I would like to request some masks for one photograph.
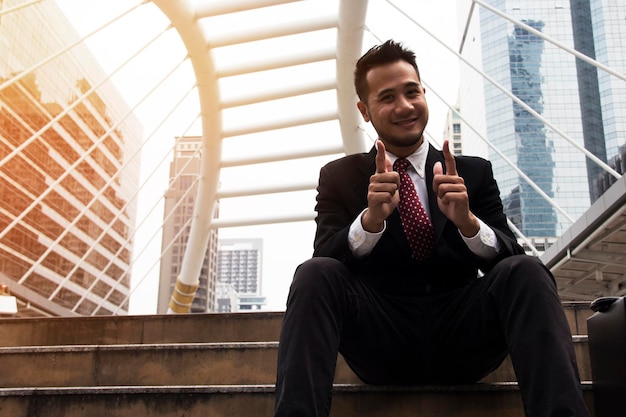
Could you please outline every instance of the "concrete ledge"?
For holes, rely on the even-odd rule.
[[[208,416],[231,417],[267,417],[273,414],[275,389],[273,385],[225,386],[126,387],[18,389],[0,389],[0,413],[14,417],[44,416],[49,417],[92,417],[96,416],[119,417],[136,416],[167,417],[204,417]],[[517,384],[482,384],[451,386],[423,386],[409,387],[371,386],[355,384],[334,385],[330,417],[413,417],[417,415],[424,417],[444,416],[469,417],[501,416],[512,417],[525,417]],[[590,382],[583,382],[585,400],[593,415],[593,393]]]
[[[0,397],[15,395],[19,396],[38,395],[60,395],[127,394],[198,393],[202,394],[225,393],[231,394],[236,393],[274,393],[276,387],[272,384],[260,384],[256,385],[192,385],[170,386],[131,386],[127,387],[113,386],[91,387],[54,387],[32,388],[0,388]],[[405,386],[392,386],[388,385],[380,386],[364,384],[333,384],[333,392],[435,392],[458,391],[468,392],[483,391],[515,391],[519,390],[517,382],[503,382],[499,383],[486,383],[451,385],[427,385]],[[583,390],[592,390],[593,386],[592,381],[581,381]]]
[[[84,345],[16,347],[0,348],[0,387],[111,386],[143,386],[150,385],[159,386],[204,384],[208,385],[261,384],[274,383],[279,342],[228,342],[220,343],[145,344],[131,345]],[[574,346],[581,378],[591,379],[588,343],[588,336],[573,336]],[[512,382],[517,380],[508,356],[501,366],[480,382],[486,383]],[[350,369],[341,355],[339,355],[335,375],[335,384],[361,383],[360,379]]]
[[[251,312],[249,313],[220,313],[177,315],[115,316],[34,318],[11,318],[0,320],[0,347],[23,346],[145,344],[189,343],[238,342],[257,342],[278,341],[284,312]],[[592,313],[587,302],[562,302],[573,334],[586,334],[586,320]]]

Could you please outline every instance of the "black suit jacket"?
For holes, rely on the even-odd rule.
[[[434,256],[427,261],[417,262],[412,259],[410,249],[402,228],[399,215],[396,209],[387,220],[387,229],[371,253],[363,258],[356,258],[352,255],[348,242],[348,233],[350,225],[367,206],[367,195],[370,176],[375,172],[376,147],[368,153],[350,155],[327,164],[320,171],[316,209],[317,228],[314,244],[314,256],[323,256],[335,258],[343,262],[361,278],[367,280],[387,293],[396,294],[420,294],[431,291],[440,292],[460,286],[476,278],[479,270],[486,272],[498,261],[504,257],[523,253],[506,221],[497,185],[492,172],[491,163],[481,158],[461,156],[456,157],[457,170],[467,186],[471,211],[494,230],[501,244],[501,251],[496,259],[486,262],[473,254],[467,247],[453,223],[447,219],[439,209],[431,184],[433,179],[433,165],[439,160],[445,165],[443,153],[429,145],[426,167],[426,182],[428,186],[431,219],[435,230],[436,248]]]

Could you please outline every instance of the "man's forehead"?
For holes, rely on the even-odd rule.
[[[376,89],[371,91],[375,95],[379,95],[394,91],[403,91],[407,89],[411,89],[422,86],[417,79],[413,80],[406,80],[403,82],[387,83],[380,85],[376,86]]]
[[[419,79],[416,71],[409,63],[402,61],[375,67],[369,70],[366,76],[368,83],[371,86],[381,87],[386,84],[403,86],[411,83],[414,85],[419,83]]]

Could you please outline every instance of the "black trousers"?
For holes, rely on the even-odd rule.
[[[434,383],[438,384],[475,382],[498,367],[509,352],[512,358],[527,417],[585,417],[589,415],[584,403],[569,329],[552,275],[536,258],[522,255],[505,258],[485,276],[464,287],[446,293],[426,296],[390,296],[374,289],[356,277],[339,261],[329,258],[312,258],[297,268],[290,291],[280,337],[276,389],[275,417],[320,417],[329,415],[337,355],[340,351],[353,370],[365,383],[398,385]]]

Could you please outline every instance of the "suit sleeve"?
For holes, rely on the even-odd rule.
[[[483,265],[480,269],[488,268],[503,258],[513,255],[524,253],[523,249],[517,242],[515,236],[508,225],[500,197],[499,189],[494,177],[491,163],[487,160],[482,181],[479,181],[481,185],[472,190],[469,194],[470,202],[470,208],[475,215],[492,228],[501,244],[501,249],[499,255],[488,265]]]
[[[315,209],[317,213],[316,220],[317,226],[314,244],[314,256],[323,256],[335,258],[347,264],[355,260],[349,246],[348,239],[349,227],[360,212],[349,209],[352,205],[348,204],[344,179],[326,166],[321,169],[317,191],[317,203]]]

